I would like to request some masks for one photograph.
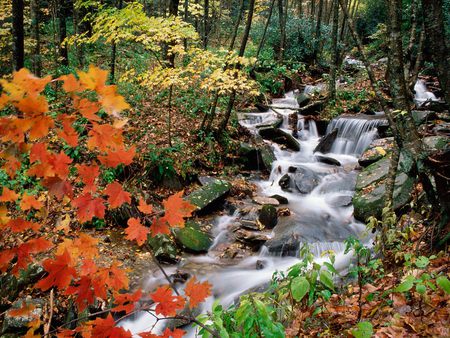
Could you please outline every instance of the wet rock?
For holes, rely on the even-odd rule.
[[[381,126],[377,126],[377,131],[380,138],[384,138],[393,137],[393,135],[392,131],[388,125],[379,125]]]
[[[420,109],[431,110],[429,111],[440,112],[444,112],[447,108],[446,102],[442,100],[438,100],[440,101],[428,101],[423,104],[420,108]]]
[[[285,205],[289,203],[288,199],[286,197],[276,194],[271,196],[270,197],[277,200],[281,205],[285,204]]]
[[[450,123],[446,122],[445,123],[441,123],[434,126],[433,128],[433,132],[437,134],[439,134],[450,135]]]
[[[437,114],[433,111],[426,111],[414,110],[411,112],[412,116],[412,117],[416,125],[418,125],[426,123],[429,121],[432,121],[437,119]]]
[[[196,206],[198,211],[204,211],[218,200],[222,198],[229,192],[231,188],[231,184],[224,180],[217,179],[212,182],[204,186],[193,192],[188,196],[187,195],[186,200]]]
[[[24,334],[28,329],[28,324],[35,319],[41,317],[43,313],[43,307],[45,303],[44,299],[31,299],[21,299],[13,303],[13,304],[10,310],[6,311],[4,318],[2,330],[2,335],[8,333],[20,334]],[[25,304],[34,306],[34,309],[29,313],[25,315],[14,316],[10,315],[11,310],[16,310],[22,308]]]
[[[267,144],[264,144],[260,149],[260,151],[262,162],[267,170],[271,170],[273,162],[276,160],[273,150],[271,146]]]
[[[19,293],[18,282],[16,277],[8,274],[9,275],[4,275],[0,276],[0,312],[7,308],[10,302],[14,301],[17,297]]]
[[[394,139],[392,137],[390,138],[377,139],[372,142],[368,148],[358,160],[359,166],[366,167],[376,162],[384,157],[393,147],[394,143]]]
[[[207,252],[212,243],[212,238],[206,233],[198,229],[194,229],[193,227],[188,226],[183,228],[177,229],[174,232],[175,237],[176,241],[182,245],[186,249],[189,251],[198,252],[198,253],[203,252]]]
[[[148,236],[147,241],[152,250],[154,255],[160,263],[161,262],[171,264],[178,262],[177,255],[177,246],[170,237],[162,234],[158,234],[154,237]]]
[[[319,155],[317,155],[315,156],[318,161],[322,163],[330,165],[341,166],[341,163],[337,160],[331,157]]]
[[[322,183],[319,189],[319,193],[336,192],[349,191],[353,191],[355,187],[356,182],[357,174],[356,172],[351,172],[345,175],[339,174],[331,180]]]
[[[257,196],[253,198],[253,200],[254,202],[260,205],[270,205],[277,206],[281,203],[278,200],[273,198],[260,196]]]
[[[234,232],[235,237],[238,241],[242,242],[251,246],[255,249],[259,249],[266,241],[270,239],[269,235],[266,233],[259,231],[254,231],[242,229],[238,229],[238,230]]]
[[[263,128],[259,129],[259,135],[265,139],[270,140],[281,145],[283,145],[288,149],[295,151],[300,151],[300,146],[297,140],[291,135],[278,128],[269,127],[267,128]]]
[[[291,166],[288,168],[288,173],[295,173],[297,171],[297,167]]]
[[[325,135],[326,133],[329,122],[325,120],[318,120],[316,119],[315,121],[318,133],[320,134],[318,135]]]
[[[337,137],[338,133],[338,129],[334,129],[332,132],[324,136],[314,150],[314,152],[320,152],[324,154],[330,152],[333,144]]]
[[[257,270],[261,270],[265,268],[265,265],[263,260],[257,260],[256,262],[255,269]]]
[[[214,182],[216,179],[216,178],[209,176],[199,176],[198,179],[199,183],[203,186],[205,186],[209,184]]]
[[[255,106],[258,110],[258,111],[262,112],[266,112],[269,111],[269,106],[268,106],[264,104],[256,103]]]
[[[425,137],[423,140],[424,144],[429,148],[429,152],[440,151],[450,147],[450,137],[442,135],[443,136],[433,136]]]
[[[303,107],[298,110],[299,114],[304,115],[318,115],[324,108],[326,103],[325,100],[320,100],[322,101],[317,101],[309,104]]]
[[[352,196],[344,195],[343,196],[339,196],[332,198],[327,201],[329,205],[339,208],[340,207],[347,207],[351,205],[352,203]]]
[[[259,222],[265,226],[266,228],[271,229],[275,227],[278,221],[277,209],[272,205],[264,205],[260,211],[259,214],[258,218]]]
[[[278,183],[281,188],[286,191],[291,191],[290,187],[291,179],[289,175],[288,174],[284,174],[280,179]]]
[[[320,182],[320,176],[312,170],[302,167],[298,167],[296,172],[293,176],[293,180],[297,189],[303,194],[309,194]]]
[[[296,97],[298,104],[300,108],[307,106],[311,101],[311,100],[310,96],[304,93],[301,93]]]

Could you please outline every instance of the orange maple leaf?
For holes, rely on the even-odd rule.
[[[145,333],[147,332],[141,333],[139,333],[139,336],[143,338],[182,338],[186,332],[180,329],[175,329],[172,331],[171,329],[167,328],[166,328],[162,335],[157,335],[150,333]]]
[[[108,197],[108,201],[110,208],[116,208],[121,206],[122,204],[127,203],[131,203],[131,195],[127,192],[123,190],[122,185],[117,182],[113,182],[113,183],[108,184],[105,189],[104,192]]]
[[[121,111],[130,108],[129,104],[125,101],[124,97],[116,93],[117,88],[113,85],[110,86],[107,86],[103,88],[99,94],[101,95],[100,101],[105,111],[110,114],[116,114],[121,112]]]
[[[76,278],[77,274],[75,269],[73,268],[71,256],[66,249],[62,255],[56,256],[54,260],[50,259],[46,259],[43,263],[43,266],[48,273],[49,273],[47,277],[37,283],[36,286],[37,287],[44,291],[49,289],[54,286],[60,289],[65,289],[69,285],[73,278]]]
[[[0,202],[11,202],[17,200],[19,196],[15,191],[8,189],[10,188],[4,187],[1,195],[0,196]]]
[[[139,219],[134,218],[130,218],[127,222],[128,226],[125,230],[126,235],[127,234],[126,238],[131,241],[135,239],[139,246],[143,245],[147,239],[148,233],[149,235],[150,230],[149,228],[144,226],[140,223]]]
[[[43,207],[43,204],[39,201],[32,195],[27,194],[29,193],[24,193],[22,197],[22,199],[20,203],[20,207],[22,210],[23,211],[29,210],[32,208],[39,210],[40,209]]]
[[[78,71],[77,73],[79,77],[81,85],[86,89],[100,91],[104,88],[108,76],[108,72],[90,64],[88,72]]]
[[[99,166],[95,165],[76,165],[79,177],[84,184],[85,186],[83,190],[85,192],[93,192],[96,190],[95,181],[99,174],[100,173]]]
[[[114,319],[110,313],[105,319],[98,318],[93,321],[88,322],[88,325],[92,327],[90,334],[91,337],[95,337],[122,338],[131,338],[132,336],[131,332],[120,327],[117,327]]]
[[[32,229],[30,230],[37,231],[41,226],[41,225],[37,223],[28,221],[23,219],[24,218],[16,218],[18,219],[13,219],[8,222],[5,226],[11,229],[11,231],[17,233],[22,232],[25,230]]]
[[[168,285],[159,287],[155,292],[153,292],[150,296],[151,299],[157,303],[155,310],[156,315],[161,314],[164,316],[175,316],[177,310],[183,309],[185,304],[185,300],[180,296],[173,296],[170,287]]]
[[[93,123],[93,127],[88,134],[90,137],[87,142],[87,146],[89,150],[96,150],[105,151],[121,149],[123,148],[123,141],[122,130],[114,128],[113,126],[106,124],[101,124]]]
[[[163,201],[163,205],[165,210],[165,218],[168,223],[171,227],[184,227],[185,222],[183,218],[191,216],[193,211],[196,210],[196,207],[183,199],[182,196],[183,191],[181,191],[171,196],[166,200]]]
[[[79,312],[83,311],[89,305],[94,303],[95,295],[94,291],[91,285],[91,279],[87,276],[82,276],[75,284],[68,287],[64,293],[64,294],[69,295],[77,295],[75,302],[76,302],[77,306]]]
[[[33,260],[31,254],[43,252],[49,249],[53,246],[51,242],[41,237],[35,238],[28,241],[15,248],[15,253],[17,256],[17,262],[12,271],[13,274],[16,275],[18,274],[20,270],[28,268],[29,263]]]
[[[78,135],[74,128],[72,127],[72,123],[69,119],[65,119],[62,123],[63,123],[63,130],[59,132],[58,131],[58,136],[66,141],[66,143],[72,147],[76,147],[78,144]]]
[[[134,310],[135,304],[137,302],[141,299],[142,295],[142,291],[143,290],[139,289],[132,294],[130,293],[118,294],[114,297],[116,306],[110,310],[113,312],[119,312],[124,311],[128,313]]]
[[[158,234],[164,234],[169,235],[170,233],[170,229],[166,220],[164,216],[159,218],[155,217],[152,221],[151,230],[151,236],[154,237]]]
[[[63,86],[63,90],[68,93],[75,92],[80,90],[80,84],[79,82],[73,74],[69,74],[67,75],[63,75],[58,78],[58,80],[60,80],[64,82],[62,88]]]
[[[54,195],[58,200],[63,200],[61,199],[65,196],[64,195],[70,198],[74,197],[73,196],[73,188],[71,184],[69,182],[58,177],[48,177],[43,180],[42,183],[48,190],[50,194]]]
[[[152,206],[147,204],[143,198],[142,197],[139,201],[138,210],[145,214],[150,214],[154,211],[153,210]]]
[[[98,158],[102,164],[106,166],[107,167],[114,168],[118,166],[120,164],[128,165],[132,163],[135,155],[136,150],[134,146],[127,149],[129,150],[121,149],[113,150],[109,151],[106,155],[102,155],[98,156]]]
[[[85,194],[74,199],[72,203],[77,209],[77,215],[79,220],[83,223],[89,221],[93,219],[93,217],[97,217],[103,220],[105,213],[105,206],[102,199],[93,197],[90,192]]]
[[[30,314],[36,307],[32,304],[30,303],[26,303],[24,300],[21,307],[17,309],[12,309],[8,311],[8,315],[13,316],[22,316]]]
[[[207,281],[203,282],[197,282],[195,275],[187,283],[184,291],[186,296],[189,298],[189,306],[191,309],[196,307],[200,303],[204,301],[207,297],[211,295],[211,285]]]
[[[97,114],[100,108],[100,106],[98,102],[94,102],[89,100],[85,98],[81,99],[77,98],[74,101],[74,107],[79,110],[80,114],[84,117],[91,121],[95,121],[97,122],[101,121],[101,119]]]

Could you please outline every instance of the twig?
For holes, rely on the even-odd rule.
[[[54,289],[52,288],[50,292],[50,308],[49,312],[50,312],[48,321],[45,325],[44,328],[44,336],[49,334],[50,329],[52,320],[53,313],[54,297]]]

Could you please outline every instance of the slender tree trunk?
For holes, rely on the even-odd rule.
[[[423,59],[423,52],[425,40],[425,30],[422,24],[422,27],[420,35],[418,49],[416,59],[414,65],[414,66],[410,74],[409,81],[409,87],[412,92],[414,89],[415,84],[417,81],[419,72]]]
[[[79,15],[80,13],[78,8],[76,8],[74,1],[73,4],[73,9],[72,7],[73,13],[73,20],[74,32],[76,36],[80,33],[79,20]],[[83,45],[75,42],[75,46],[76,54],[78,65],[79,68],[83,68],[84,63],[83,58]]]
[[[32,0],[31,3],[32,23],[33,37],[35,42],[33,60],[33,70],[35,74],[39,77],[41,76],[42,68],[41,56],[40,41],[40,31],[39,27],[40,21],[40,0]]]
[[[329,86],[330,100],[336,100],[336,90],[337,70],[339,67],[338,63],[340,54],[338,48],[338,36],[339,14],[339,5],[338,0],[332,0],[333,4],[332,8],[333,12],[332,40],[332,50],[333,56],[331,64],[331,70]]]
[[[24,67],[24,8],[24,4],[23,0],[12,0],[13,32],[13,61],[14,69],[18,70]]]
[[[324,1],[320,0],[319,3],[317,19],[316,24],[315,37],[316,41],[314,49],[314,61],[316,62],[318,61],[318,57],[320,53],[321,45],[321,29],[322,21],[323,9]]]
[[[279,21],[280,37],[280,43],[279,47],[278,56],[277,58],[280,63],[283,61],[284,55],[285,44],[286,36],[286,20],[284,6],[283,7],[284,0],[277,0],[278,6]]]
[[[110,73],[110,83],[115,83],[116,77],[116,69],[117,49],[117,43],[114,39],[111,46],[111,54]],[[123,2],[121,1],[123,0],[119,0],[117,6],[119,10],[122,9]]]
[[[188,16],[189,0],[184,0],[184,15],[183,19],[187,24],[188,20]],[[187,39],[185,38],[183,42],[184,46],[184,50],[187,51],[188,47]]]
[[[272,16],[275,0],[272,0],[270,4],[268,17],[264,28],[262,37],[261,38],[256,54],[256,58],[258,59],[260,53],[264,45],[265,41],[265,39],[270,22]],[[301,0],[300,0],[300,4],[301,4]]]
[[[303,0],[298,0],[297,14],[299,18],[302,17],[303,13]]]
[[[203,26],[203,47],[206,51],[208,44],[209,24],[209,0],[204,0],[204,7]]]
[[[241,43],[240,49],[238,54],[240,57],[244,56],[245,51],[248,40],[251,27],[252,23],[253,16],[255,4],[255,0],[250,0],[246,25]],[[227,127],[229,119],[230,118],[236,96],[236,92],[237,91],[233,90],[230,96],[225,116],[219,128],[220,133],[223,134]]]
[[[66,20],[67,12],[67,7],[66,2],[65,0],[61,0],[59,1],[58,10],[59,32],[59,54],[60,60],[62,65],[67,66],[69,65],[68,56],[67,44],[64,42],[67,36]]]
[[[422,5],[423,15],[425,22],[425,29],[428,39],[431,53],[433,57],[433,61],[437,70],[439,80],[444,97],[450,107],[450,65],[448,40],[446,37],[444,26],[443,5],[443,0],[422,0]]]
[[[405,70],[406,78],[409,79],[412,71],[412,66],[414,59],[414,52],[413,54],[414,46],[416,41],[417,21],[417,1],[419,0],[412,0],[411,3],[411,19],[410,36],[408,46],[406,50],[405,63]]]

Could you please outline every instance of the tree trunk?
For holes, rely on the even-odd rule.
[[[35,42],[33,60],[33,70],[36,76],[41,77],[42,67],[41,57],[40,44],[40,31],[39,27],[40,21],[40,0],[31,0],[32,25],[33,37]]]
[[[285,15],[284,4],[283,5],[284,0],[277,0],[278,6],[279,21],[280,37],[280,42],[277,60],[281,63],[282,62],[284,58],[284,54],[286,35],[286,19]]]
[[[117,42],[114,40],[113,40],[111,48],[111,54],[110,73],[110,83],[114,84],[115,82],[116,65],[117,53]],[[122,7],[123,3],[122,0],[119,0],[117,6],[119,10],[123,8]]]
[[[74,32],[76,36],[80,33],[79,20],[79,10],[80,9],[76,8],[75,3],[73,3],[73,9],[72,7],[73,13],[73,20]],[[79,44],[75,42],[75,46],[76,54],[78,65],[79,68],[83,68],[84,63],[83,58],[83,44]]]
[[[425,22],[425,29],[429,42],[430,50],[432,54],[434,63],[438,73],[439,80],[444,97],[448,105],[450,105],[450,64],[448,48],[448,41],[446,37],[444,26],[443,7],[443,0],[422,0],[422,5],[423,15]]]
[[[323,5],[324,1],[320,0],[319,3],[317,19],[316,24],[315,37],[316,41],[314,49],[314,61],[316,62],[320,53],[321,45],[321,29],[322,21],[323,9]]]
[[[24,67],[24,8],[24,4],[23,0],[12,0],[12,8],[13,24],[12,28],[13,32],[13,64],[16,71]]]
[[[260,53],[264,45],[265,41],[265,39],[270,22],[273,11],[275,0],[272,0],[269,8],[269,12],[268,17],[266,22],[261,40],[258,46],[258,48],[256,54],[256,59],[258,59]],[[300,0],[300,4],[301,4],[301,0]]]
[[[245,51],[248,40],[251,27],[252,23],[253,16],[255,4],[255,0],[250,0],[246,25],[239,52],[240,57],[244,56]],[[237,91],[233,90],[230,97],[224,119],[219,127],[219,131],[222,135],[226,130],[231,113],[233,108],[236,96],[236,92]]]
[[[67,35],[66,21],[67,11],[66,1],[64,0],[60,0],[58,6],[58,10],[59,32],[59,53],[60,61],[62,65],[67,66],[69,65],[68,58],[67,44],[63,41],[66,39]]]
[[[209,0],[205,0],[204,2],[204,6],[203,29],[203,47],[206,51],[208,43],[209,25]]]
[[[336,90],[337,70],[339,67],[338,63],[339,61],[338,38],[339,13],[339,5],[338,0],[332,0],[333,4],[332,8],[333,14],[332,40],[332,51],[333,55],[331,65],[331,70],[329,86],[330,100],[336,100]]]

